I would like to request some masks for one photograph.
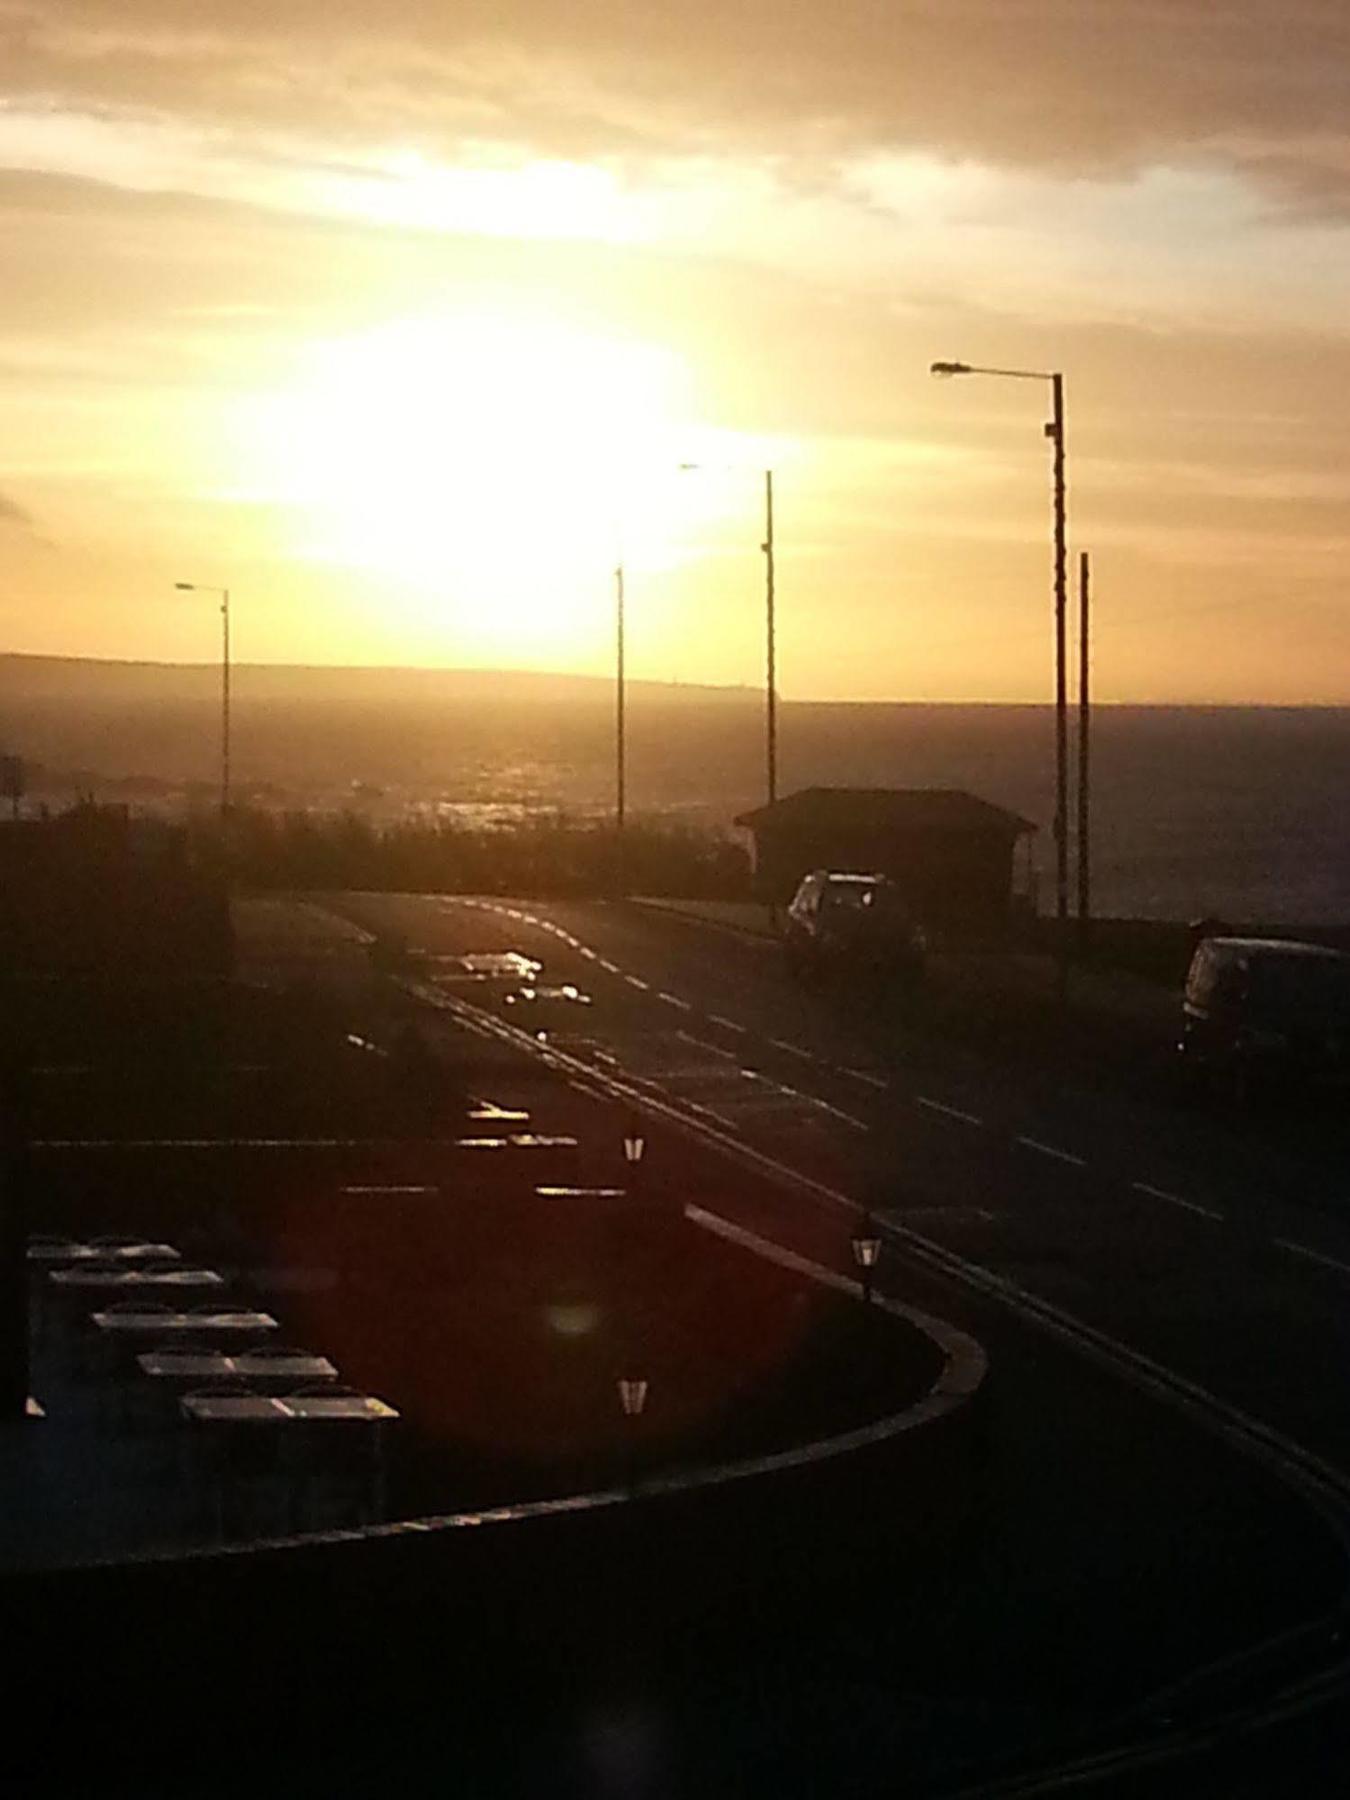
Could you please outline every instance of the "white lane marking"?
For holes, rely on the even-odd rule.
[[[616,975],[620,972],[617,965],[608,959],[602,958],[598,958],[599,966],[608,972]]]
[[[667,991],[660,991],[657,997],[662,1001],[679,1009],[686,1012],[692,1012],[693,1008],[691,1003]]]
[[[800,1046],[779,1038],[771,1038],[767,1041],[775,1048],[804,1060],[814,1062],[816,1058],[812,1052]]]
[[[726,1030],[742,1034],[746,1032],[746,1027],[722,1015],[709,1013],[708,1017],[711,1023],[717,1025]]]
[[[1291,1240],[1275,1239],[1275,1244],[1282,1249],[1323,1266],[1343,1275],[1350,1276],[1350,1265]]]
[[[733,1062],[737,1060],[736,1053],[686,1031],[677,1031],[676,1036],[680,1039],[712,1054],[721,1059]]]
[[[339,1191],[344,1194],[357,1196],[384,1195],[427,1195],[439,1192],[438,1187],[422,1184],[361,1184],[342,1186]]]
[[[1148,1183],[1136,1181],[1131,1184],[1133,1189],[1149,1197],[1177,1206],[1214,1222],[1223,1222],[1224,1217],[1222,1213],[1169,1191],[1160,1189]]]
[[[1086,1167],[1086,1159],[1039,1140],[1024,1136],[1018,1136],[1016,1142],[1029,1149],[1063,1163],[1078,1167]]]
[[[914,1097],[916,1104],[926,1109],[977,1127],[982,1126],[984,1122],[980,1117],[928,1097],[920,1095]]]
[[[585,958],[589,960],[596,960],[596,952],[588,946],[579,946],[580,954]]]
[[[855,1128],[866,1132],[872,1129],[867,1122],[828,1102],[811,1095],[802,1096],[816,1107],[824,1110]]]
[[[650,991],[649,984],[644,980],[632,974],[627,974],[624,978],[629,985],[637,989],[644,991]]]
[[[879,1090],[886,1090],[890,1084],[884,1079],[864,1070],[854,1069],[844,1069],[840,1072],[853,1079],[867,1084]]]

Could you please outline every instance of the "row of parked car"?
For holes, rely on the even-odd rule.
[[[1186,1083],[1211,1087],[1233,1098],[1274,1086],[1318,1087],[1350,1083],[1350,955],[1326,946],[1292,940],[1236,935],[1216,921],[1199,929],[1183,992],[1177,1046],[1178,1063]],[[818,870],[804,876],[787,911],[782,937],[789,971],[799,979],[846,978],[900,980],[914,985],[922,975],[928,946],[924,931],[895,883],[881,874]]]

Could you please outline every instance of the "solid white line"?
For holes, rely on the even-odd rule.
[[[1035,1139],[1020,1135],[1016,1140],[1020,1144],[1041,1154],[1070,1165],[1078,1167],[1086,1167],[1086,1159]]]
[[[679,1009],[686,1012],[694,1011],[691,1003],[667,991],[659,991],[658,998],[662,1001]]]
[[[1169,1191],[1158,1188],[1147,1183],[1137,1181],[1131,1184],[1134,1190],[1153,1198],[1176,1206],[1215,1222],[1223,1222],[1224,1214]]]
[[[1275,1244],[1281,1248],[1344,1275],[1350,1276],[1350,1265],[1291,1240],[1275,1239]]]
[[[714,1014],[707,1015],[711,1023],[733,1032],[742,1034],[746,1032],[746,1027],[722,1015]]]
[[[886,1090],[889,1084],[885,1079],[874,1075],[867,1071],[855,1069],[844,1069],[840,1072],[851,1078],[865,1083],[879,1090]]]
[[[767,1041],[777,1049],[793,1055],[801,1059],[814,1062],[816,1058],[812,1052],[785,1040],[778,1038],[771,1038]]]
[[[914,1096],[916,1104],[926,1109],[977,1127],[983,1126],[984,1121],[977,1116],[957,1108],[921,1095]]]

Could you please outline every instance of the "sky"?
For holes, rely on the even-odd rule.
[[[789,698],[1042,700],[1053,685],[1048,387],[987,377],[930,378],[933,359],[1065,374],[1070,548],[1094,559],[1094,690],[1102,701],[1350,704],[1350,12],[1333,0],[856,0],[809,7],[780,0],[381,0],[0,0],[0,650],[207,661],[218,645],[212,586],[228,586],[240,660],[609,670],[615,563],[625,564],[630,671],[655,679],[757,685],[764,680],[764,470],[774,470],[780,690]]]

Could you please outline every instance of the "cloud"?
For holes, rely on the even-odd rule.
[[[912,148],[1049,170],[1104,171],[1213,155],[1245,167],[1276,188],[1350,195],[1345,151],[1350,104],[1350,16],[1337,0],[1101,0],[843,0],[788,8],[778,0],[575,0],[565,8],[550,0],[386,0],[378,9],[334,0],[222,0],[192,9],[190,27],[174,0],[51,0],[0,4],[0,60],[5,90],[19,103],[123,108],[248,130],[317,132],[351,144],[416,141],[441,154],[468,140],[522,141],[558,154],[656,155],[736,146],[796,161],[868,148]]]

